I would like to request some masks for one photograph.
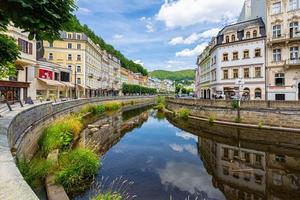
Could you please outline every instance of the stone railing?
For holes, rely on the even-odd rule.
[[[300,129],[300,102],[292,101],[242,101],[240,109],[240,119],[241,123],[256,125],[260,124],[265,126],[278,127],[293,128]],[[171,110],[176,110],[184,107],[190,110],[190,114],[193,116],[206,119],[211,118],[219,121],[232,122],[236,122],[238,117],[238,111],[232,108],[232,101],[218,100],[187,99],[174,98],[170,97],[166,98],[167,108]]]
[[[121,101],[135,101],[137,104],[154,103],[154,96],[125,96],[121,97],[113,97],[99,98],[81,99],[57,103],[45,103],[38,105],[34,105],[17,109],[7,113],[0,118],[0,195],[0,199],[13,200],[18,199],[25,200],[38,199],[35,194],[24,180],[16,165],[15,160],[16,154],[17,157],[21,156],[27,159],[33,158],[32,157],[38,148],[37,143],[44,127],[48,125],[53,120],[58,117],[61,117],[70,113],[79,111],[85,104],[97,103],[116,100]]]

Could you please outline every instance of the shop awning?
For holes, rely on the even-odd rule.
[[[75,85],[69,82],[60,82],[63,84],[67,87],[70,88],[75,88]]]
[[[0,87],[5,87],[20,88],[28,88],[30,85],[31,84],[26,82],[10,81],[5,81],[1,80],[0,83]]]
[[[39,80],[50,86],[62,87],[66,86],[64,84],[59,82],[59,81],[54,80],[44,79],[38,78],[38,80]]]

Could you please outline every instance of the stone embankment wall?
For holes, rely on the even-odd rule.
[[[82,99],[57,103],[45,103],[38,105],[31,106],[10,112],[0,118],[0,195],[0,199],[13,200],[17,199],[24,200],[38,199],[32,190],[24,180],[15,163],[15,155],[24,157],[30,160],[38,148],[38,139],[39,139],[43,129],[50,123],[57,118],[62,117],[71,113],[78,112],[84,105],[99,103],[106,101],[123,101],[127,106],[131,106],[131,102],[134,101],[136,106],[140,105],[142,106],[152,104],[155,102],[154,97],[141,97],[129,97],[107,98],[100,98]]]
[[[240,117],[241,123],[257,125],[260,124],[275,127],[297,128],[298,130],[300,127],[300,103],[293,101],[245,101],[241,102],[240,113]],[[231,101],[219,100],[211,100],[189,99],[182,99],[170,97],[166,99],[167,108],[170,110],[177,110],[184,107],[190,110],[190,115],[195,116],[201,118],[214,118],[215,120],[229,122],[235,122],[237,118],[238,114],[237,110],[232,108]]]

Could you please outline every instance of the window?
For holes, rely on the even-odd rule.
[[[20,49],[20,51],[27,54],[31,54],[32,56],[32,43],[29,42],[20,38],[18,38],[18,45]]]
[[[235,35],[232,35],[231,37],[231,41],[234,42],[235,40]]]
[[[255,78],[260,78],[261,76],[261,67],[255,67]]]
[[[244,58],[249,58],[249,50],[244,50],[243,54]]]
[[[60,81],[59,80],[59,78],[60,74],[56,72],[54,74],[54,80]]]
[[[260,186],[262,184],[263,176],[255,174],[255,183],[259,184]]]
[[[273,3],[272,6],[272,14],[277,14],[281,13],[281,2],[275,2],[277,3]]]
[[[256,88],[255,91],[255,99],[261,99],[262,95],[262,93],[260,88]]]
[[[223,157],[227,159],[229,158],[229,149],[228,148],[224,148],[223,151]]]
[[[274,25],[272,29],[273,37],[273,38],[277,38],[281,37],[281,25]]]
[[[72,49],[72,43],[68,43],[68,49]]]
[[[224,166],[223,169],[223,174],[227,176],[229,175],[229,168]]]
[[[244,68],[244,78],[249,78],[249,68]]]
[[[77,49],[81,49],[81,44],[77,44]]]
[[[278,86],[284,86],[285,84],[285,74],[283,73],[276,73],[275,76],[275,85]]]
[[[67,67],[71,72],[72,68],[72,65],[68,65]]]
[[[289,0],[289,11],[298,9],[298,0]]]
[[[60,78],[62,78],[60,80],[64,82],[70,82],[70,73],[68,72],[63,72],[63,71],[59,74],[61,74]]]
[[[53,53],[49,53],[48,58],[49,60],[53,60]]]
[[[81,66],[77,66],[76,69],[77,73],[81,73]]]
[[[281,49],[274,49],[273,52],[273,60],[274,62],[278,62],[281,61]]]
[[[229,43],[229,36],[226,36],[226,43]]]
[[[281,101],[285,101],[285,94],[275,94],[275,100]]]
[[[254,30],[253,33],[253,37],[256,38],[257,36],[257,30]]]
[[[228,61],[228,53],[224,53],[223,56],[223,61]]]
[[[238,60],[238,52],[234,52],[233,55],[233,60]]]
[[[249,31],[247,31],[246,34],[246,39],[250,39],[251,35]]]
[[[77,34],[77,40],[80,40],[81,39],[81,35]]]
[[[255,57],[261,57],[261,49],[255,49]]]
[[[81,55],[79,53],[77,56],[77,61],[81,61]]]
[[[68,54],[68,60],[72,60],[72,54]]]
[[[53,46],[53,42],[49,42],[49,47],[52,48]]]
[[[292,22],[289,24],[290,32],[290,38],[293,38],[299,36],[298,28],[299,26],[298,22]]]
[[[71,39],[72,38],[72,34],[70,32],[68,35],[68,39]]]
[[[277,162],[285,163],[286,161],[286,159],[284,155],[277,155],[276,154],[275,159]]]
[[[223,79],[228,79],[229,78],[228,75],[228,70],[223,70]]]
[[[81,84],[81,78],[77,78],[77,84]]]
[[[290,47],[290,60],[298,60],[299,58],[299,48],[297,47]]]
[[[260,155],[256,154],[255,163],[256,166],[262,166],[262,155]]]
[[[237,69],[233,69],[233,78],[238,78],[239,76],[239,70]]]

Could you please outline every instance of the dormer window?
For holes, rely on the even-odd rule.
[[[229,37],[230,36],[226,36],[226,43],[229,43],[230,42]]]
[[[251,35],[249,31],[247,31],[246,34],[246,39],[250,39]]]
[[[235,40],[235,35],[232,35],[231,37],[231,41],[234,42]]]
[[[257,36],[257,30],[254,30],[253,33],[253,38],[256,38]]]

